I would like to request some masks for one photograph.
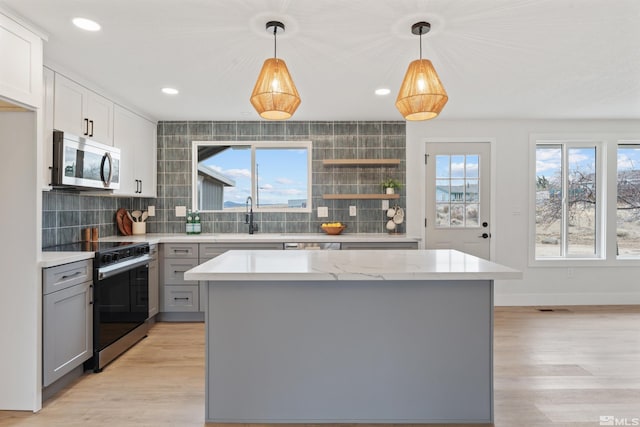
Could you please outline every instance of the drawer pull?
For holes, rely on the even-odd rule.
[[[185,271],[187,270],[174,270],[174,274],[183,273],[187,272]]]
[[[173,252],[176,253],[189,253],[189,249],[174,249]]]
[[[83,273],[81,271],[77,271],[72,274],[68,275],[63,275],[61,278],[61,280],[65,280],[79,275]]]
[[[174,297],[174,300],[182,300],[187,301],[190,299],[187,297]]]

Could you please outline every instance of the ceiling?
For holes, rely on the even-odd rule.
[[[248,101],[263,61],[273,55],[273,36],[264,31],[267,20],[283,20],[287,31],[278,37],[278,56],[286,61],[303,101],[292,119],[296,120],[402,120],[393,103],[409,62],[419,57],[419,38],[409,32],[412,24],[425,19],[433,25],[430,33],[423,37],[423,56],[431,59],[450,97],[440,117],[444,119],[531,118],[640,118],[640,0],[199,0],[0,0],[0,5],[24,17],[50,36],[45,46],[45,63],[54,64],[96,85],[118,99],[159,120],[258,120],[258,116]],[[70,23],[78,15],[101,23],[102,31],[92,34],[78,29]],[[159,92],[165,85],[179,89],[180,95],[170,97]],[[375,88],[388,87],[392,94],[382,97],[374,95]]]

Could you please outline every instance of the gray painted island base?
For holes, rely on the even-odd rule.
[[[206,313],[207,355],[206,392],[206,422],[263,423],[488,423],[493,422],[493,375],[492,368],[493,280],[484,279],[424,280],[312,280],[308,281],[230,280],[209,281],[207,288],[208,308]]]

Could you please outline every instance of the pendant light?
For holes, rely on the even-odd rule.
[[[427,120],[435,118],[442,110],[448,100],[448,96],[430,60],[426,59],[422,59],[422,35],[428,33],[431,27],[428,22],[418,22],[413,25],[411,29],[412,33],[420,36],[420,59],[410,63],[400,89],[396,102],[396,106],[405,119],[411,121]]]
[[[274,58],[270,58],[265,61],[254,88],[251,96],[250,101],[253,106],[262,118],[270,120],[285,120],[290,118],[294,113],[301,102],[300,97],[285,63],[282,59],[277,58],[277,35],[278,31],[284,32],[285,28],[284,23],[277,21],[270,21],[266,23],[266,31],[273,32],[274,38]]]

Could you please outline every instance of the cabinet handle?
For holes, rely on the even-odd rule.
[[[89,132],[89,122],[88,118],[86,118],[84,119],[85,125],[85,130],[84,135],[87,136],[88,136]]]
[[[81,271],[77,271],[72,274],[68,275],[63,275],[61,278],[61,280],[65,280],[81,274],[83,273]]]
[[[188,301],[190,299],[187,297],[174,297],[174,300],[184,300]]]
[[[180,273],[184,273],[187,271],[185,270],[174,270],[174,274]]]
[[[93,137],[94,135],[94,122],[93,120],[89,120],[89,122],[91,126],[91,130],[89,136]]]
[[[142,191],[143,186],[142,188],[143,183],[141,179],[140,181],[139,179],[140,187],[139,193],[140,193],[141,195]]]
[[[187,253],[190,251],[186,249],[176,249],[175,248],[174,253]]]

